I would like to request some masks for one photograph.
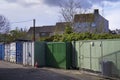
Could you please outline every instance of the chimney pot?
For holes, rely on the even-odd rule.
[[[99,14],[99,10],[98,9],[94,9],[94,14]]]

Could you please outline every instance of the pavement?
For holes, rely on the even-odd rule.
[[[105,79],[97,76],[95,75],[87,74],[78,70],[66,70],[62,69],[48,68],[44,67],[46,68],[40,68],[24,67],[23,65],[11,63],[2,61],[0,61],[0,80],[108,80],[110,79]]]

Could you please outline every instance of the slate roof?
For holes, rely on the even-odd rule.
[[[36,26],[35,29],[35,33],[39,33],[43,32],[48,33],[53,33],[57,31],[58,32],[62,32],[63,33],[65,29],[66,26],[70,25],[70,22],[57,22],[56,25],[50,26]],[[30,27],[29,32],[28,30],[28,34],[33,34],[34,27]]]
[[[35,33],[45,32],[49,32],[50,33],[54,32],[55,26],[39,26],[35,27]],[[28,34],[33,33],[34,27],[30,27],[29,32],[28,30]]]
[[[69,22],[60,22],[56,23],[56,25],[55,30],[60,31],[64,31],[66,26],[67,26],[71,23]]]
[[[91,13],[92,14],[76,14],[74,18],[74,22],[93,22],[95,19],[95,15]]]
[[[74,22],[94,22],[96,17],[97,19],[100,15],[99,14],[99,10],[98,9],[94,9],[94,12],[93,13],[81,14],[76,14],[74,17]]]

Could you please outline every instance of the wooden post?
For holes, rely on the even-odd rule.
[[[35,38],[35,25],[36,21],[37,20],[33,19],[33,41],[37,40]]]

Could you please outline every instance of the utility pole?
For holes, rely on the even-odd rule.
[[[37,20],[33,19],[33,41],[37,40],[35,38],[35,25],[36,21]]]

